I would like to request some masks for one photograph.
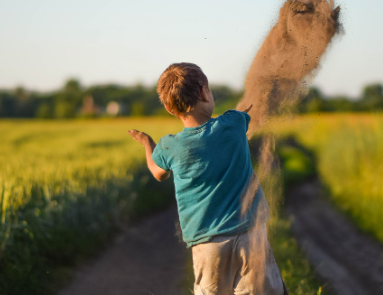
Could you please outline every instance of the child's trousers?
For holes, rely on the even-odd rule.
[[[216,236],[209,242],[198,244],[192,247],[193,265],[195,277],[194,292],[195,295],[262,295],[280,295],[287,294],[282,280],[273,254],[267,238],[266,226],[264,223],[249,231],[237,235],[229,236]]]

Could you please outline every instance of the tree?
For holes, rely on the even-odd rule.
[[[81,86],[78,80],[73,79],[69,79],[65,84],[62,90],[55,96],[54,117],[61,119],[68,118],[72,118],[76,116],[77,110],[81,107],[82,103],[83,95]]]
[[[15,116],[18,117],[33,117],[37,108],[36,99],[31,93],[26,90],[21,86],[17,86],[13,92],[14,97],[15,101]]]
[[[360,108],[365,111],[368,111],[383,110],[383,86],[380,84],[373,84],[365,87],[363,91],[362,98],[360,102]]]
[[[143,104],[139,102],[135,102],[132,106],[131,113],[132,116],[143,116],[145,113],[145,108]]]
[[[51,118],[53,117],[52,110],[49,104],[47,103],[42,103],[38,108],[35,114],[35,117],[42,119],[46,119]]]
[[[297,108],[299,113],[305,113],[310,112],[308,113],[324,111],[323,110],[323,104],[324,100],[323,96],[321,92],[318,88],[314,87],[311,87],[305,97],[301,98],[300,102],[298,102]]]
[[[76,111],[75,107],[72,103],[65,101],[59,101],[55,104],[54,111],[54,117],[58,119],[64,119],[71,118],[75,117]]]
[[[15,101],[14,97],[7,92],[3,91],[1,92],[0,93],[0,117],[13,117],[15,114]]]

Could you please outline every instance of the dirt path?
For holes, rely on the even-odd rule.
[[[293,220],[293,231],[300,245],[317,272],[327,284],[334,294],[343,295],[383,295],[383,246],[364,234],[360,233],[344,216],[334,209],[326,199],[322,197],[321,187],[318,181],[314,181],[298,186],[290,191],[286,197],[286,205],[288,214]]]
[[[179,285],[184,275],[186,252],[185,244],[179,242],[175,234],[175,223],[177,219],[176,207],[172,207],[164,212],[158,213],[144,220],[135,226],[131,227],[118,237],[110,247],[102,254],[78,269],[71,284],[65,289],[60,291],[58,295],[150,295],[158,295],[181,294]]]
[[[129,228],[115,240],[113,244],[102,254],[78,269],[71,284],[66,288],[60,291],[58,295],[81,295],[85,294],[100,295],[156,295],[181,294],[180,283],[184,276],[186,253],[185,245],[179,242],[175,234],[175,223],[177,219],[176,207],[172,207],[164,212],[158,213]],[[326,199],[322,197],[321,187],[318,181],[312,181],[291,190],[286,197],[286,209],[288,214],[293,220],[293,230],[301,247],[319,274],[333,293],[339,295],[383,295],[383,246],[372,239],[356,230],[345,217],[333,208]]]

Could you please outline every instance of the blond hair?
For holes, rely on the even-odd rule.
[[[203,86],[208,86],[208,82],[207,78],[200,68],[196,65],[191,63],[175,63],[171,65],[163,72],[158,81],[157,90],[161,102],[171,111],[177,113],[181,113],[188,112],[194,109],[194,107],[200,98],[200,93]]]

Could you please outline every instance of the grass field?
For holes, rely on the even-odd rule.
[[[282,135],[291,134],[306,147],[313,151],[316,156],[317,167],[320,178],[328,190],[331,199],[337,207],[346,212],[355,223],[363,230],[370,233],[383,243],[383,232],[381,228],[383,221],[383,184],[382,180],[383,170],[383,115],[351,114],[322,115],[298,116],[293,120],[283,120],[271,127],[278,133]]]
[[[55,287],[51,283],[64,280],[73,265],[99,248],[114,232],[117,219],[132,219],[162,207],[173,200],[173,185],[169,182],[163,186],[152,178],[143,163],[144,157],[142,147],[131,139],[126,133],[127,129],[138,128],[152,134],[155,139],[167,133],[174,132],[179,128],[178,122],[170,119],[131,119],[133,120],[61,121],[0,121],[0,132],[2,136],[0,150],[0,294],[37,294],[50,293]]]
[[[71,268],[80,258],[73,253],[89,255],[90,245],[107,240],[117,217],[133,218],[165,205],[159,196],[165,187],[153,180],[142,163],[144,154],[141,146],[130,139],[126,133],[128,129],[137,128],[150,134],[157,141],[161,136],[181,130],[181,123],[171,118],[139,118],[135,119],[105,120],[51,121],[7,120],[0,122],[1,141],[0,146],[0,190],[1,215],[0,234],[0,294],[40,294],[52,292],[47,282],[59,280],[63,267]],[[368,115],[326,115],[297,117],[293,120],[284,119],[275,126],[279,134],[292,134],[307,147],[313,150],[317,157],[318,169],[322,179],[329,189],[335,203],[352,216],[361,227],[373,233],[382,240],[378,228],[382,221],[382,188],[379,177],[382,173],[382,118]],[[273,220],[273,247],[284,278],[291,294],[320,294],[320,285],[316,282],[311,268],[300,252],[289,230],[289,221],[280,218]],[[298,169],[293,156],[289,165]],[[159,195],[156,199],[144,197],[148,195]],[[151,188],[156,194],[147,193]],[[286,154],[294,154],[285,149]],[[84,253],[78,249],[87,249]]]

